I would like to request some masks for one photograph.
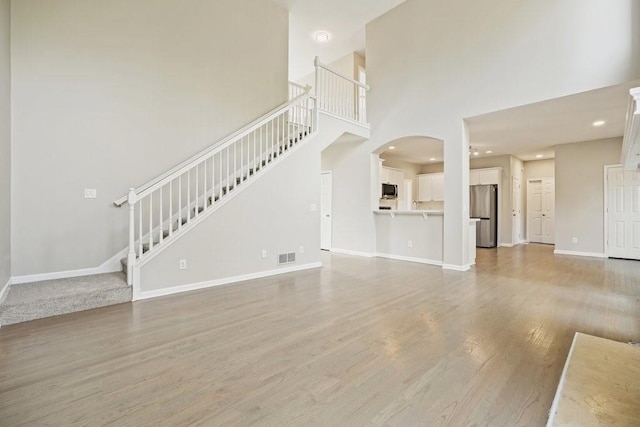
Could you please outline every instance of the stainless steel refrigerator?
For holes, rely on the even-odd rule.
[[[474,185],[470,187],[470,217],[480,219],[476,226],[476,247],[491,248],[497,246],[497,228],[498,206],[498,185]]]

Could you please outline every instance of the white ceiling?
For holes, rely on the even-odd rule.
[[[404,2],[403,0],[271,0],[289,10],[289,79],[295,81],[313,72],[313,61],[315,56],[319,56],[321,61],[326,64],[334,61],[349,53],[358,52],[364,56],[365,44],[365,25],[386,12]],[[331,37],[328,42],[321,44],[315,41],[314,34],[319,31],[327,31]]]
[[[553,145],[623,136],[630,88],[634,86],[633,82],[541,102],[469,118],[470,145],[478,148],[481,153],[489,149],[493,150],[493,155],[511,154],[525,161],[535,159],[537,154],[543,153],[546,157],[553,156]],[[591,124],[597,120],[603,120],[607,123],[600,127],[595,127]]]
[[[539,154],[544,158],[554,158],[554,145],[623,136],[630,88],[638,86],[639,81],[605,88],[468,118],[470,146],[479,153],[478,157],[485,157],[503,155],[513,155],[524,161],[539,159]],[[382,157],[402,160],[420,164],[441,162],[443,146],[435,140],[427,142],[418,138],[404,138],[390,143],[397,149],[384,151]],[[599,128],[591,125],[597,120],[603,120],[607,123]],[[438,160],[428,161],[435,156]]]
[[[546,158],[554,157],[553,145],[622,136],[624,132],[625,117],[628,98],[628,90],[640,83],[635,82],[578,94],[468,118],[471,146],[477,149],[480,157],[510,154],[524,160],[532,160],[541,154]],[[323,63],[329,63],[351,52],[365,53],[365,25],[405,1],[398,0],[271,0],[289,11],[289,79],[297,80],[313,72],[313,58],[318,55]],[[443,142],[426,138],[404,138],[389,144],[396,146],[395,150],[384,152],[384,156],[421,164],[439,162],[443,159]],[[316,42],[313,36],[317,31],[327,31],[331,36],[330,42],[322,44]],[[590,125],[596,120],[606,120],[606,125],[597,128]]]
[[[444,148],[441,140],[425,137],[406,137],[393,141],[382,148],[381,158],[388,159],[393,159],[405,161],[412,163],[420,164],[437,163],[443,162],[443,152]],[[396,148],[390,150],[391,146]]]

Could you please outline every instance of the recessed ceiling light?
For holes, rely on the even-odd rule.
[[[393,146],[390,146],[389,149],[391,150],[393,150],[397,147]]]
[[[603,126],[606,122],[603,120],[597,120],[592,123],[592,125],[596,127]]]
[[[479,154],[479,153],[477,150],[473,152],[474,157],[475,156],[478,156]]]
[[[434,161],[437,159],[435,158],[430,158],[429,161]]]
[[[329,41],[330,37],[329,33],[328,33],[324,31],[320,31],[315,33],[314,37],[317,42],[323,43]]]
[[[542,158],[545,156],[542,154],[538,154],[534,157],[538,158]]]
[[[494,152],[492,150],[488,150],[487,149],[486,154],[491,154]]]

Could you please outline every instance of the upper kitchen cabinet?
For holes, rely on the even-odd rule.
[[[500,184],[502,168],[488,168],[486,169],[474,169],[469,171],[469,185],[481,185],[496,184]]]
[[[398,199],[404,199],[404,171],[400,169],[391,168],[387,167],[381,167],[380,174],[380,183],[393,184],[398,185]]]
[[[434,173],[432,174],[424,174],[418,175],[418,201],[422,202],[437,201],[444,201],[444,173]]]

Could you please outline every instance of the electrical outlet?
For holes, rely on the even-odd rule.
[[[578,239],[577,237],[573,237],[572,240],[573,243],[578,243]]]
[[[261,252],[261,257],[263,258],[267,258],[267,251],[263,249]]]
[[[299,251],[301,254],[304,253],[304,246],[300,246]]]
[[[310,207],[310,211],[314,212],[317,211],[317,205],[315,204],[311,204]]]
[[[407,243],[407,247],[409,248],[413,248],[413,243],[410,239]]]
[[[95,189],[84,189],[84,198],[87,199],[93,199],[97,198],[97,190]]]
[[[186,259],[183,259],[179,260],[179,268],[180,270],[184,270],[187,269],[187,261]]]

